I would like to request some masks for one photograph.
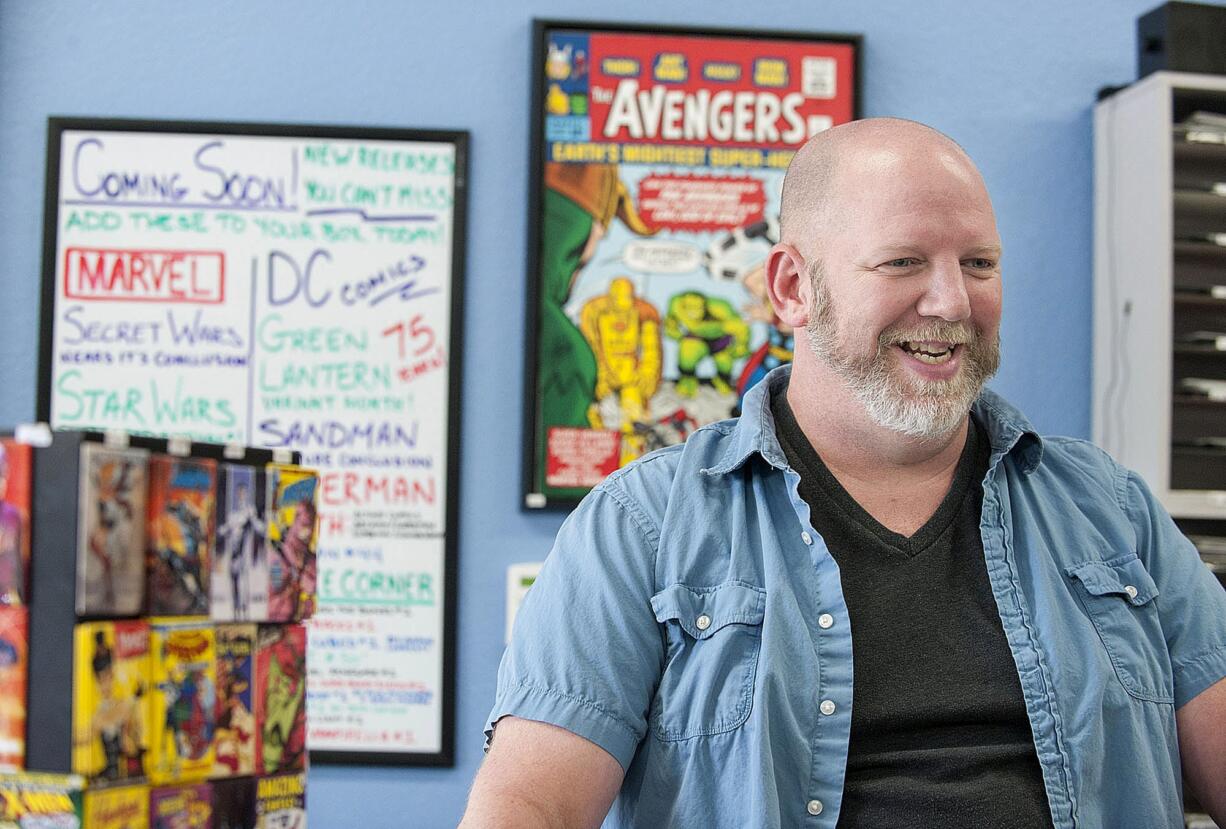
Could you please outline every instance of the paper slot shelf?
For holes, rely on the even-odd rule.
[[[1172,440],[1179,443],[1186,443],[1201,439],[1212,438],[1221,438],[1226,441],[1226,402],[1212,400],[1199,396],[1177,394],[1172,399]]]
[[[1205,290],[1218,286],[1226,286],[1226,247],[1207,242],[1187,241],[1176,241],[1173,246],[1174,262],[1174,290]]]
[[[1200,236],[1226,232],[1226,196],[1213,193],[1187,190],[1176,190],[1173,195],[1175,235],[1179,237]]]
[[[1187,311],[1208,311],[1220,316],[1221,319],[1226,320],[1226,296],[1216,297],[1205,293],[1186,291],[1174,293],[1172,298],[1179,315]]]
[[[1189,142],[1175,142],[1174,147],[1174,181],[1176,189],[1201,190],[1209,190],[1216,184],[1226,182],[1226,145],[1220,144]]]
[[[1171,485],[1173,489],[1186,490],[1226,490],[1226,447],[1173,445],[1171,455]]]
[[[1226,345],[1226,300],[1217,299],[1203,295],[1188,296],[1176,295],[1172,298],[1176,308],[1173,317],[1173,333],[1176,346],[1181,347],[1192,345],[1202,347],[1212,347],[1215,342]],[[1194,335],[1200,335],[1195,343],[1183,342]],[[1216,335],[1220,339],[1208,340],[1210,334]]]
[[[1180,379],[1191,377],[1226,380],[1226,351],[1219,351],[1211,346],[1205,346],[1178,344],[1173,349],[1172,357],[1174,378],[1177,383]]]

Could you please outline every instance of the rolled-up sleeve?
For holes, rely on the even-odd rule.
[[[1126,488],[1127,508],[1138,533],[1138,553],[1159,588],[1157,604],[1173,670],[1175,706],[1180,707],[1226,676],[1226,592],[1200,559],[1194,547],[1182,534],[1169,515],[1136,473],[1129,473]]]
[[[511,641],[499,666],[496,700],[485,727],[487,749],[496,722],[506,715],[560,726],[602,747],[626,769],[646,731],[650,702],[663,667],[664,645],[649,601],[653,594],[655,553],[658,547],[658,531],[625,492],[607,483],[587,496],[564,523],[535,583],[529,590],[516,616]]]

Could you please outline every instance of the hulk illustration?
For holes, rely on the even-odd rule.
[[[672,297],[664,324],[665,334],[679,343],[678,362],[679,378],[676,384],[677,394],[687,397],[695,397],[699,383],[697,370],[704,359],[711,357],[715,365],[716,374],[709,382],[721,394],[733,393],[732,374],[735,361],[747,354],[750,330],[728,301],[693,291],[686,291]]]

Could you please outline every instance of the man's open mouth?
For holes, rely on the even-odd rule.
[[[925,363],[934,365],[944,363],[951,359],[959,344],[935,341],[903,341],[897,345],[903,350],[920,361]]]

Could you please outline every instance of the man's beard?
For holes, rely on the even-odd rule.
[[[997,372],[1000,356],[998,335],[989,340],[967,322],[955,323],[937,319],[908,330],[895,326],[886,329],[879,336],[875,354],[859,357],[840,350],[839,319],[820,273],[814,268],[810,273],[815,289],[815,299],[806,331],[812,352],[841,378],[875,423],[885,428],[911,437],[932,438],[944,436],[960,426],[984,385]],[[961,344],[961,369],[952,379],[937,381],[926,381],[907,373],[897,362],[899,358],[889,353],[899,342],[925,340]]]

